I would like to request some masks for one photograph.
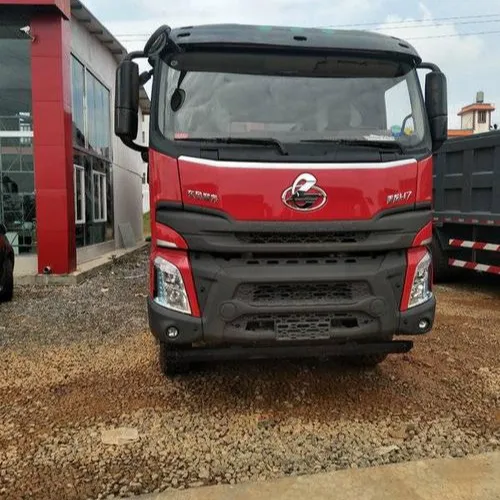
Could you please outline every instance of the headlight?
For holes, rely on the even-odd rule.
[[[432,278],[431,273],[432,260],[430,254],[427,252],[425,256],[421,260],[417,266],[413,281],[408,306],[408,308],[413,308],[426,302],[432,298],[431,281]]]
[[[157,304],[169,309],[186,314],[191,314],[191,309],[182,276],[178,268],[171,263],[161,257],[157,257],[154,262],[156,273],[156,292],[154,300]]]

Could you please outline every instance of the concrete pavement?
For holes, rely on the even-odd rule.
[[[78,265],[76,271],[68,275],[39,275],[38,270],[36,256],[26,256],[17,257],[14,272],[15,286],[50,285],[74,286],[79,284],[110,266],[115,262],[120,260],[144,249],[149,243],[142,242],[131,248],[123,248],[112,250],[101,255],[93,256],[84,260],[78,254]],[[89,251],[87,254],[91,255]]]
[[[181,491],[174,491],[161,494],[144,496],[141,500],[299,500],[307,499],[314,500],[336,499],[347,500],[500,500],[500,452],[461,459],[444,459],[415,462],[357,470],[353,469],[318,475],[284,479],[257,484],[247,484],[232,486],[219,486]]]

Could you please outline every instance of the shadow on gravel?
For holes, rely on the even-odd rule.
[[[264,413],[284,414],[309,418],[330,419],[334,417],[359,415],[372,416],[386,412],[406,414],[411,408],[421,408],[425,403],[421,389],[413,377],[401,375],[399,365],[411,365],[400,357],[397,361],[390,357],[386,362],[374,369],[355,368],[334,358],[320,361],[312,360],[242,362],[205,365],[192,374],[171,381],[185,397],[183,398],[193,411],[223,410],[229,413],[239,413],[258,408]]]
[[[443,282],[435,283],[438,288],[446,289],[451,288],[456,291],[467,292],[478,292],[491,295],[493,297],[500,298],[500,276],[491,274],[468,271],[457,269],[450,278]]]

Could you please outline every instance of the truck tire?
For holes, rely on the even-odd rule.
[[[11,260],[7,258],[5,262],[3,275],[4,277],[4,283],[1,291],[0,292],[0,302],[7,302],[13,300],[14,287],[13,268],[13,264]]]
[[[431,248],[433,262],[434,280],[436,282],[444,282],[448,281],[452,278],[455,273],[454,269],[448,264],[448,258],[440,243],[438,238],[434,236],[432,241]]]
[[[183,359],[182,354],[183,350],[190,348],[190,346],[184,346],[180,347],[174,346],[164,343],[160,343],[159,350],[159,361],[161,370],[164,375],[169,378],[188,373],[190,370],[190,364]]]
[[[350,356],[343,358],[347,363],[353,366],[365,368],[374,368],[381,363],[387,358],[388,354],[382,353],[384,354],[369,354],[357,356]]]

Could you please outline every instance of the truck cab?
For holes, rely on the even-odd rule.
[[[190,362],[209,359],[233,359],[338,355],[366,364],[377,364],[389,353],[409,351],[413,343],[393,340],[398,335],[423,335],[432,329],[436,304],[432,291],[432,260],[429,248],[432,237],[432,180],[433,154],[447,138],[446,78],[434,64],[423,63],[413,47],[401,39],[367,32],[260,26],[214,25],[174,29],[164,26],[153,35],[142,52],[131,53],[120,66],[117,76],[115,131],[124,142],[141,153],[149,165],[152,236],[149,309],[150,328],[160,344],[160,362],[167,376],[186,369]],[[150,144],[147,149],[136,144],[139,85],[153,79]],[[146,57],[152,69],[141,74],[135,59]],[[424,99],[417,71],[427,70]]]

